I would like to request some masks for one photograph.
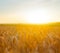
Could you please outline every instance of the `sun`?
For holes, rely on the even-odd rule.
[[[26,23],[35,24],[42,24],[51,22],[51,17],[48,11],[44,10],[34,10],[36,11],[32,10],[34,11],[29,11],[25,13],[25,19]]]

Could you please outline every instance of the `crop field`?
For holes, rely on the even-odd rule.
[[[53,23],[49,24],[44,24],[40,25],[38,24],[39,25],[31,24],[0,24],[0,53],[60,53],[60,23]]]

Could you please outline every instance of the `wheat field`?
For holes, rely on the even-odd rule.
[[[32,25],[26,24],[0,24],[0,53],[60,53],[60,23],[55,23],[53,24],[48,24],[44,25],[46,24],[42,25],[36,25],[30,24]]]

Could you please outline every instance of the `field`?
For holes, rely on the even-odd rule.
[[[31,24],[0,24],[0,53],[60,53],[60,23],[52,23],[48,24],[44,24],[40,25],[38,24],[39,25]]]

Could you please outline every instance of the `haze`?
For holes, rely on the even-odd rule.
[[[50,22],[60,22],[60,0],[0,0],[0,23],[39,23]],[[45,22],[43,22],[43,21],[44,21]]]

